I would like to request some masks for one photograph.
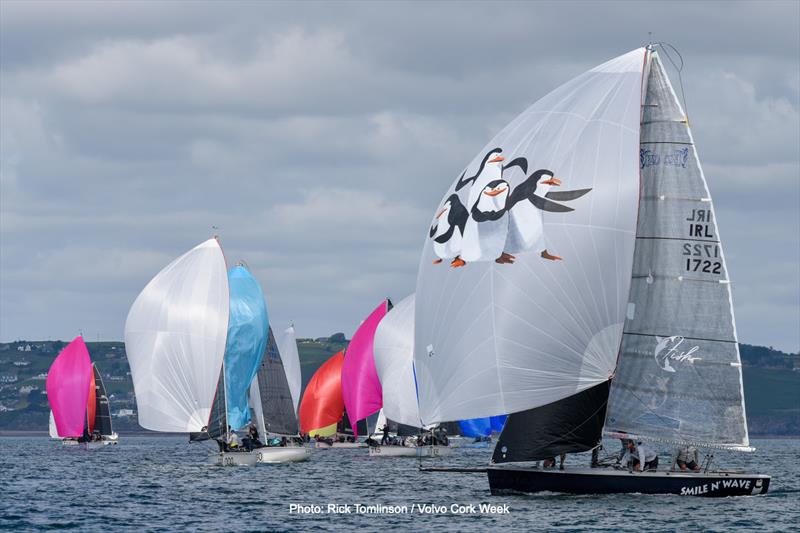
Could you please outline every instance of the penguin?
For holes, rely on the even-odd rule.
[[[455,192],[459,191],[467,185],[476,181],[483,171],[487,163],[490,159],[494,159],[498,154],[502,153],[502,149],[498,147],[491,150],[484,156],[475,175],[465,179],[465,176],[467,171],[466,168],[455,185]]]
[[[509,193],[509,185],[502,177],[502,163],[505,159],[499,155],[495,155],[486,161],[480,174],[476,175],[471,188],[467,205],[470,210],[463,236],[461,253],[450,265],[454,267],[460,267],[468,262],[493,259],[501,253],[504,245],[508,222],[505,211],[505,206]]]
[[[461,202],[457,194],[452,193],[445,201],[437,213],[430,229],[429,236],[433,241],[433,249],[438,258],[433,261],[434,265],[441,263],[443,259],[451,259],[457,257],[461,250],[463,233],[469,214],[467,210]]]
[[[496,261],[500,263],[513,263],[515,258],[513,254],[531,250],[541,251],[541,257],[550,260],[561,260],[561,257],[550,254],[546,248],[542,215],[541,211],[568,212],[575,210],[551,200],[567,201],[578,198],[589,192],[591,188],[562,192],[550,191],[550,187],[562,185],[551,170],[541,169],[535,172],[513,190],[509,196],[506,206],[509,216],[507,237],[503,251]]]

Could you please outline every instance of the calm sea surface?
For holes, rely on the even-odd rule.
[[[756,454],[717,453],[717,464],[774,476],[768,496],[720,499],[635,495],[581,496],[547,494],[525,497],[491,497],[485,474],[449,474],[418,472],[416,459],[369,458],[366,450],[316,450],[309,462],[290,465],[261,465],[251,468],[224,468],[205,465],[210,448],[202,444],[189,444],[185,438],[161,437],[122,436],[119,446],[93,451],[64,447],[44,437],[1,437],[0,447],[0,528],[14,531],[56,529],[157,531],[162,530],[301,531],[404,529],[411,531],[585,530],[676,531],[708,530],[724,532],[740,530],[797,531],[800,523],[800,440],[755,440]],[[408,514],[326,514],[327,504],[354,504],[408,506]],[[485,466],[491,454],[489,449],[458,448],[452,457],[424,463],[442,465]],[[510,514],[457,514],[450,511],[452,505],[509,504]],[[322,506],[323,514],[290,514],[291,503]],[[432,504],[445,507],[444,513],[421,514],[413,504]],[[589,458],[585,455],[568,458],[567,464],[583,465]],[[662,463],[670,460],[662,454]]]

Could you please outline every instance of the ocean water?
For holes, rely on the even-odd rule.
[[[419,472],[417,458],[369,458],[366,450],[317,450],[306,463],[227,468],[206,465],[211,447],[175,437],[136,437],[123,435],[118,446],[93,451],[63,446],[44,437],[0,437],[0,529],[18,531],[64,529],[123,531],[205,530],[244,531],[354,531],[396,530],[419,531],[620,531],[797,531],[800,523],[800,440],[755,440],[756,454],[716,453],[716,464],[774,476],[768,496],[715,499],[637,495],[575,496],[561,494],[491,497],[485,474]],[[452,457],[422,462],[433,465],[486,466],[491,449],[456,448]],[[407,506],[407,514],[357,514],[355,504]],[[291,504],[318,505],[322,512],[299,514],[289,512]],[[508,513],[480,513],[480,504],[508,505]],[[351,513],[327,513],[327,504],[350,505]],[[586,466],[587,454],[568,457],[567,464]],[[436,511],[420,513],[414,504],[434,504]],[[475,505],[478,512],[470,512],[469,504]]]

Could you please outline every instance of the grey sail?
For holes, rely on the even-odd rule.
[[[641,125],[640,152],[641,194],[630,296],[616,374],[613,379],[605,427],[607,433],[619,432],[646,439],[740,449],[749,448],[744,405],[741,363],[734,320],[729,279],[712,203],[686,118],[657,54],[652,52]]]
[[[95,409],[95,413],[94,428],[104,436],[111,436],[113,433],[110,409],[109,400],[99,371],[95,363],[93,367],[95,382],[95,400],[96,404]]]
[[[279,350],[270,326],[266,349],[256,377],[261,398],[261,406],[266,433],[280,435],[299,435],[299,428],[291,393]]]
[[[227,435],[227,420],[226,393],[224,375],[225,367],[223,362],[219,376],[218,383],[211,409],[207,430],[208,436],[215,439],[224,439]],[[203,440],[202,436],[199,439],[195,433],[190,436],[190,440]]]

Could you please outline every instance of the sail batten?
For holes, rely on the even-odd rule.
[[[612,386],[605,428],[607,432],[625,434],[648,440],[741,450],[749,449],[742,383],[741,363],[732,306],[730,283],[712,202],[686,118],[657,53],[651,53],[646,102],[643,112],[639,165],[642,175],[642,187],[632,281],[618,367]]]

